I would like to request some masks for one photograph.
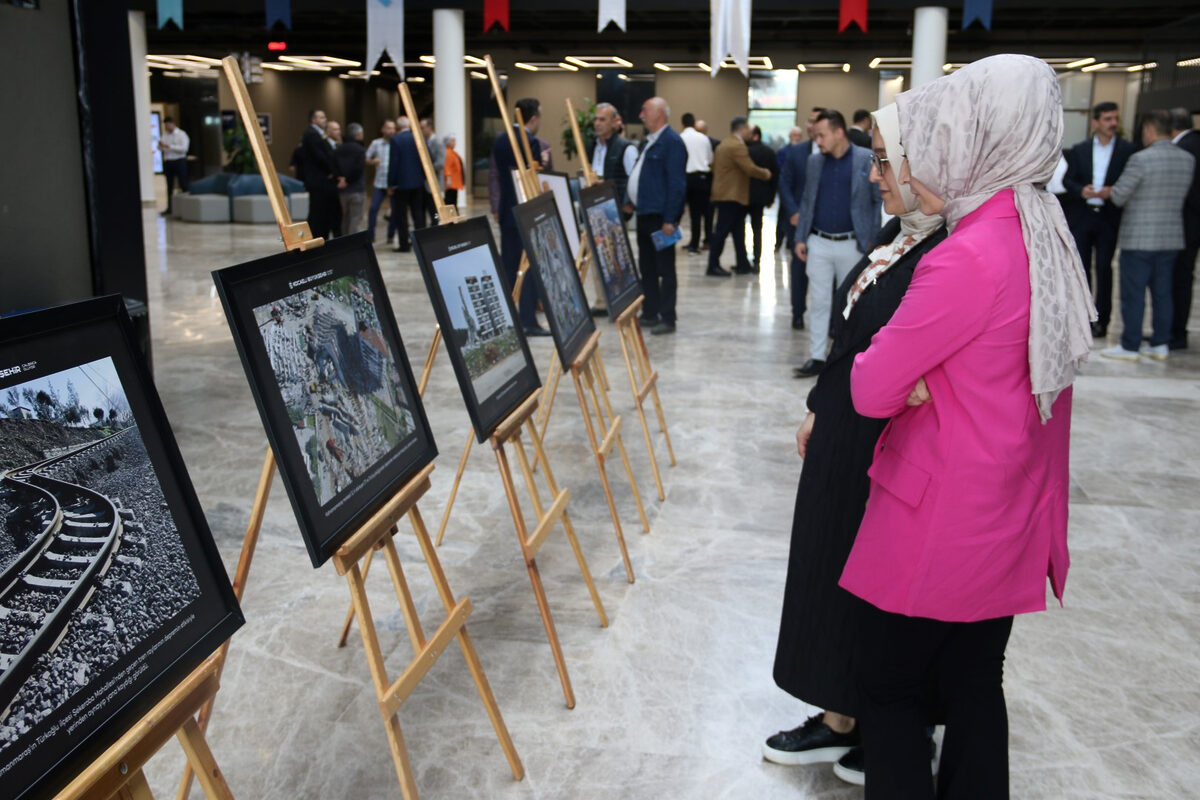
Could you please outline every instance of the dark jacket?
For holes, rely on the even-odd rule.
[[[1082,189],[1093,182],[1092,136],[1074,145],[1068,152],[1067,157],[1068,167],[1063,179],[1063,184],[1067,191],[1061,199],[1065,214],[1070,223],[1083,213],[1094,213],[1088,211],[1086,202],[1081,196]],[[1132,143],[1116,136],[1113,154],[1108,167],[1103,185],[1110,186],[1115,185],[1129,158],[1137,150]],[[1107,223],[1115,226],[1120,224],[1121,210],[1107,199],[1101,209]]]
[[[848,137],[853,144],[868,149],[872,149],[872,139],[871,135],[856,126],[852,125],[846,129]]]
[[[512,177],[512,170],[517,169],[517,164],[507,132],[501,131],[496,137],[492,150],[492,168],[496,173],[499,198],[494,204],[501,226],[510,226],[515,230],[517,225],[513,210],[517,204],[516,191]],[[534,163],[541,163],[541,145],[536,137],[514,125],[517,137],[524,135],[529,142]]]
[[[619,207],[623,207],[627,202],[627,195],[626,190],[628,179],[623,160],[626,148],[632,145],[630,141],[619,135],[615,135],[608,142],[604,160],[604,181],[613,185],[615,190]],[[588,146],[588,161],[591,163],[597,144],[594,139]]]
[[[347,192],[357,192],[361,193],[365,191],[364,175],[365,165],[365,149],[361,142],[352,139],[344,142],[334,153],[339,172],[346,179],[347,185],[342,191]]]
[[[852,169],[850,203],[850,211],[857,247],[862,254],[870,251],[872,242],[878,234],[881,226],[882,201],[878,185],[871,183],[868,179],[872,164],[872,152],[852,144],[846,157],[852,158]],[[819,185],[825,157],[818,149],[809,156],[805,171],[804,193],[799,198],[800,218],[794,234],[794,242],[805,241],[811,232],[819,191]]]
[[[388,175],[388,187],[404,191],[420,188],[424,185],[424,175],[419,155],[411,129],[402,132],[392,138],[390,144]]]
[[[336,190],[337,178],[339,173],[332,146],[320,131],[311,124],[303,134],[301,142],[300,165],[306,189],[320,191]]]
[[[813,148],[813,142],[808,140],[786,148],[786,158],[780,158],[780,181],[778,187],[781,205],[780,212],[788,218],[798,212],[805,184],[807,162]]]
[[[774,203],[779,184],[779,165],[774,151],[765,142],[752,142],[747,145],[751,160],[758,166],[768,169],[771,173],[770,179],[764,181],[753,177],[750,181],[750,192],[749,205],[753,207],[766,207]]]
[[[640,216],[661,213],[664,223],[677,224],[682,214],[686,196],[686,177],[685,170],[687,157],[686,148],[679,134],[666,125],[652,146],[643,150],[640,157],[642,164],[638,182],[638,195],[635,213]]]
[[[1184,206],[1184,216],[1185,234],[1190,248],[1200,235],[1200,131],[1192,130],[1180,138],[1176,146],[1192,154],[1195,161],[1195,169],[1192,182]]]

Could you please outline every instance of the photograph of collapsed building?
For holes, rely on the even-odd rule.
[[[138,648],[160,634],[200,596],[200,587],[111,358],[106,358],[0,389],[0,764],[6,751],[22,749],[35,727],[80,692],[94,691],[93,684]]]
[[[584,210],[585,225],[594,256],[601,275],[610,317],[614,319],[635,299],[641,295],[641,285],[628,237],[617,203],[613,187],[605,182],[580,191],[580,203]]]
[[[252,309],[318,504],[325,507],[415,430],[412,407],[394,355],[383,334],[371,286],[364,273],[336,278]]]
[[[545,308],[561,363],[570,365],[585,342],[595,329],[576,265],[567,245],[567,236],[554,195],[547,193],[516,207],[515,212],[519,230],[544,302]]]

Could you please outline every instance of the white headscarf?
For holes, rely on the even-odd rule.
[[[843,317],[848,319],[853,308],[863,293],[906,253],[941,227],[944,220],[939,216],[924,215],[919,209],[918,201],[907,185],[898,185],[900,197],[906,211],[899,216],[901,226],[898,234],[892,241],[876,248],[869,254],[869,266],[861,272],[854,285],[848,291],[846,304],[843,310]],[[875,125],[884,143],[889,163],[894,175],[898,173],[904,152],[900,144],[900,136],[898,112],[895,104],[890,104],[873,113]]]
[[[1063,137],[1063,108],[1059,83],[1053,70],[1038,58],[1008,54],[984,58],[897,98],[901,135],[912,176],[947,202],[943,211],[949,230],[1001,190],[1012,188],[1029,259],[1031,292],[1030,329],[1028,348],[1032,389],[1043,422],[1051,417],[1051,408],[1059,393],[1072,383],[1091,346],[1090,322],[1097,318],[1080,259],[1058,201],[1045,188],[1061,156]]]

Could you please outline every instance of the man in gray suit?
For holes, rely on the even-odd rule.
[[[444,186],[443,171],[445,164],[445,146],[441,138],[435,135],[432,119],[423,117],[420,122],[421,130],[426,141],[435,174],[439,183],[437,202],[433,197],[428,186],[425,187],[425,207],[428,212],[431,226],[438,224],[437,208],[439,202],[444,195]]]
[[[1183,207],[1193,176],[1195,161],[1192,155],[1171,143],[1171,114],[1164,110],[1152,110],[1144,116],[1141,128],[1144,148],[1130,157],[1117,183],[1101,190],[1117,207],[1123,207],[1118,239],[1120,250],[1120,305],[1124,328],[1119,344],[1101,351],[1101,357],[1134,361],[1141,355],[1164,361],[1168,355],[1173,312],[1172,287],[1174,263],[1180,251],[1184,249]],[[1148,346],[1140,348],[1147,286],[1152,298],[1152,335]]]
[[[835,290],[871,246],[880,229],[882,200],[878,187],[869,181],[873,151],[852,144],[848,137],[844,117],[837,110],[827,109],[818,113],[813,129],[813,137],[819,151],[810,154],[805,171],[805,182],[793,241],[796,257],[805,261],[811,296],[808,305],[810,328],[810,359],[796,370],[796,377],[810,377],[819,374],[824,367],[828,348],[831,310]]]

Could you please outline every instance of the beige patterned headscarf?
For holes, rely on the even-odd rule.
[[[1032,390],[1043,422],[1050,418],[1053,403],[1061,391],[1072,384],[1078,367],[1086,360],[1092,341],[1089,323],[1097,319],[1079,256],[1058,201],[1045,188],[1061,156],[1063,137],[1063,108],[1059,83],[1052,68],[1034,57],[1008,54],[980,59],[953,73],[897,97],[902,141],[913,177],[947,202],[942,214],[951,233],[958,222],[1003,189],[1012,188],[1029,259],[1031,291],[1029,357]]]

